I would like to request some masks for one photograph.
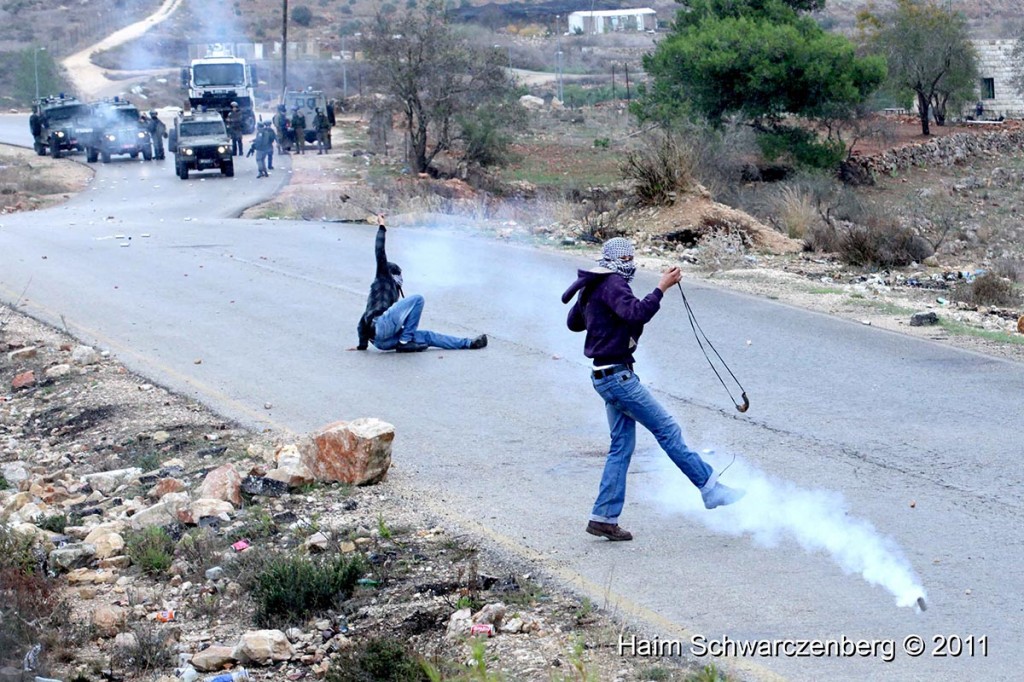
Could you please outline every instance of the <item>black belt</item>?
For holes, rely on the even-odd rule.
[[[631,364],[619,364],[606,368],[593,370],[592,375],[594,379],[602,379],[622,371],[632,371],[633,368]]]

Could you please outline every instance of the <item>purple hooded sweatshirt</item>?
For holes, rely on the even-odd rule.
[[[579,294],[568,315],[567,324],[569,329],[576,332],[586,331],[584,353],[597,366],[634,363],[633,353],[645,325],[660,309],[663,293],[658,287],[642,299],[636,298],[624,277],[601,266],[591,270],[578,270],[578,278],[562,296],[563,303],[568,303],[574,295]]]

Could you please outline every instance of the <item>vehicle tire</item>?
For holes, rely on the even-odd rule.
[[[110,162],[111,158],[111,154],[107,151],[102,151],[101,154],[101,158],[103,163],[106,164]]]
[[[189,176],[189,169],[187,165],[183,163],[180,167],[180,170],[179,174],[182,180],[187,180]]]
[[[92,147],[88,147],[86,150],[86,159],[88,163],[95,163],[98,158],[98,151]]]
[[[147,149],[143,149],[142,153],[144,161],[151,161],[153,157],[151,150]]]
[[[33,143],[35,151],[39,156],[45,156],[47,153],[47,149],[45,145],[37,141]]]
[[[54,139],[51,138],[49,146],[51,158],[57,159],[61,158],[61,152],[60,148],[59,143],[55,143]]]
[[[130,158],[134,160],[138,158],[139,152],[137,151],[130,153]]]
[[[227,177],[234,177],[234,170],[233,161],[230,161],[222,165],[221,170],[223,175]]]

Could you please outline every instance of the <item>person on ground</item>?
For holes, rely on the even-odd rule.
[[[291,125],[295,138],[296,149],[298,154],[304,154],[306,118],[300,109],[294,108],[292,110]]]
[[[378,229],[375,244],[376,274],[370,290],[365,311],[358,323],[358,346],[353,350],[367,350],[369,342],[382,351],[394,350],[399,353],[421,352],[430,347],[445,349],[479,349],[487,346],[487,335],[479,335],[472,339],[447,335],[418,328],[425,299],[420,295],[404,296],[402,270],[397,264],[387,260],[385,248],[386,234],[384,215],[377,215]]]
[[[567,327],[574,332],[586,332],[584,354],[593,361],[591,378],[594,389],[604,399],[610,432],[610,446],[598,492],[586,530],[590,534],[616,541],[630,541],[633,535],[617,524],[625,502],[626,478],[636,441],[637,422],[649,430],[672,461],[700,492],[706,509],[711,509],[738,501],[745,493],[718,483],[718,473],[686,445],[679,425],[643,385],[634,370],[634,353],[645,326],[658,311],[665,292],[682,279],[680,268],[673,267],[663,274],[656,288],[640,300],[633,294],[630,284],[635,274],[634,247],[628,239],[618,237],[605,242],[597,268],[578,271],[578,278],[562,295],[563,304],[577,297],[568,315]]]

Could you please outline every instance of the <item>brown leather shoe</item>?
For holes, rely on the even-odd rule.
[[[633,539],[631,533],[622,528],[617,524],[604,523],[591,520],[587,525],[586,532],[592,535],[604,537],[611,541],[630,541]]]

